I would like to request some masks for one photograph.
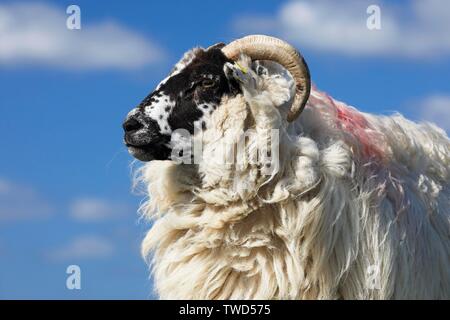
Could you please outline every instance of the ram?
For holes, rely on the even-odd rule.
[[[290,45],[280,39],[254,34],[226,44],[217,44],[206,49],[196,48],[186,53],[167,78],[128,115],[124,125],[126,145],[133,156],[146,162],[140,169],[140,179],[147,185],[149,200],[141,207],[142,215],[154,222],[142,243],[142,252],[151,265],[157,294],[164,299],[370,299],[450,298],[450,141],[444,131],[429,123],[414,123],[399,115],[377,116],[365,113],[336,100],[312,86],[307,65],[301,55]]]

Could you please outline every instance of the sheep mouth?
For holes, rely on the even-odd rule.
[[[154,160],[154,158],[152,154],[143,146],[138,146],[128,145],[127,143],[128,152],[135,158],[141,161],[147,162],[148,161]]]
[[[144,162],[148,162],[154,160],[166,160],[170,159],[170,150],[167,146],[163,145],[152,144],[140,145],[133,145],[127,143],[126,146],[128,148],[128,152],[135,158],[139,160]]]

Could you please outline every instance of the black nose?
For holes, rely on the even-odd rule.
[[[139,121],[132,117],[130,117],[122,125],[125,132],[129,132],[136,131],[142,128],[143,128],[143,124],[139,122]]]

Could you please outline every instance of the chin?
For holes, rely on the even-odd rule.
[[[135,158],[141,161],[146,162],[150,161],[155,160],[155,158],[152,154],[145,150],[140,148],[132,147],[128,147],[128,152]]]
[[[167,148],[157,148],[148,146],[142,147],[128,146],[128,150],[131,155],[135,158],[141,161],[146,162],[152,161],[155,160],[170,160],[170,150]]]

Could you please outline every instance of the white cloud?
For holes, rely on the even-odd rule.
[[[450,28],[450,1],[442,0],[416,0],[399,5],[389,1],[355,0],[340,1],[324,0],[317,1],[291,1],[283,4],[274,16],[243,16],[234,21],[235,29],[240,33],[267,33],[281,36],[290,41],[301,48],[306,47],[321,51],[351,55],[363,55],[368,56],[391,55],[400,57],[429,58],[450,56],[450,38],[447,33]],[[366,11],[370,4],[378,4],[381,10],[381,30],[368,30],[366,23],[369,16]]]
[[[83,197],[85,198],[80,198],[73,201],[70,206],[70,213],[71,217],[77,220],[84,222],[102,221],[105,220],[112,219],[130,212],[131,210],[127,205],[113,201],[102,199],[90,197]]]
[[[32,64],[47,65],[71,69],[97,69],[102,68],[125,69],[135,68],[160,61],[164,55],[159,47],[142,36],[114,22],[91,23],[81,7],[81,30],[69,30],[66,26],[67,15],[64,7],[58,7],[45,4],[23,3],[21,4],[12,4],[0,5],[0,65],[23,65]]]
[[[434,95],[428,97],[424,99],[419,103],[417,108],[418,116],[421,120],[432,122],[436,124],[445,130],[450,131],[450,96],[446,95]]]
[[[115,251],[112,243],[107,239],[99,236],[91,235],[84,235],[75,238],[66,244],[47,253],[47,257],[51,260],[58,261],[74,261],[82,259],[102,259],[110,257]]]
[[[54,211],[52,205],[48,202],[37,192],[33,188],[9,181],[0,177],[0,222],[20,221],[34,219],[41,219],[49,217]]]

